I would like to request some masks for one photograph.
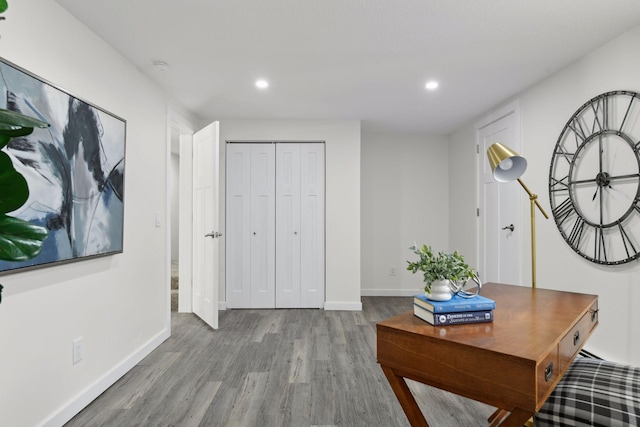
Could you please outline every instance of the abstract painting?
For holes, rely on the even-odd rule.
[[[40,267],[123,252],[125,151],[126,121],[98,107],[80,99],[9,62],[0,57],[0,107],[50,123],[50,128],[36,129],[30,135],[13,138],[3,150],[9,155],[15,168],[26,178],[29,189],[29,200],[10,215],[47,228],[48,233],[41,252],[35,257],[26,261],[0,261],[0,272],[10,272],[20,269]]]

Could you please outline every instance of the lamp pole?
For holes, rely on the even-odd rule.
[[[548,215],[542,207],[537,200],[537,195],[532,193],[519,177],[517,180],[529,196],[530,202],[531,230],[531,253],[532,275],[532,288],[536,289],[536,254],[535,231],[535,207],[537,206],[546,219],[548,219]]]

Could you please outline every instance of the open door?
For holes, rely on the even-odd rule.
[[[193,141],[193,238],[193,312],[214,329],[218,329],[218,298],[219,242],[222,235],[219,231],[219,193],[218,189],[219,175],[219,123],[215,122],[194,134]]]

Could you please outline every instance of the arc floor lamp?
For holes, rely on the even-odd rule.
[[[494,143],[488,148],[487,153],[493,176],[496,181],[500,183],[510,182],[517,180],[529,196],[530,202],[531,226],[531,249],[532,281],[532,287],[536,288],[536,255],[535,232],[535,208],[536,206],[547,220],[548,215],[539,203],[537,199],[537,195],[532,193],[520,178],[525,171],[527,166],[527,160],[514,151],[500,143]]]

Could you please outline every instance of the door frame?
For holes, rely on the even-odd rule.
[[[170,107],[168,107],[167,120],[166,196],[166,235],[167,257],[166,263],[168,300],[167,309],[167,327],[170,328],[171,322],[171,203],[170,185],[171,146],[174,135],[186,141],[180,141],[180,190],[179,233],[179,250],[180,254],[179,277],[179,312],[192,312],[192,217],[193,213],[191,201],[193,184],[192,179],[192,148],[191,144],[194,131],[194,125]]]
[[[480,211],[483,204],[481,186],[483,185],[482,172],[483,168],[481,162],[488,162],[486,153],[481,152],[480,130],[485,127],[511,114],[514,114],[514,139],[517,144],[519,153],[522,145],[521,137],[520,122],[520,109],[519,100],[515,100],[493,111],[482,118],[474,124],[474,143],[476,154],[475,174],[476,184],[476,205],[478,208],[478,213],[476,217],[476,265],[480,268],[484,267],[481,263],[481,252],[484,246],[483,237],[487,236],[487,230],[482,230],[483,222],[483,216],[488,213]],[[516,257],[517,261],[516,271],[519,279],[518,284],[522,283],[522,238],[520,234],[519,252]],[[519,218],[522,225],[522,198],[521,191],[517,193]],[[498,209],[502,209],[501,205]]]

